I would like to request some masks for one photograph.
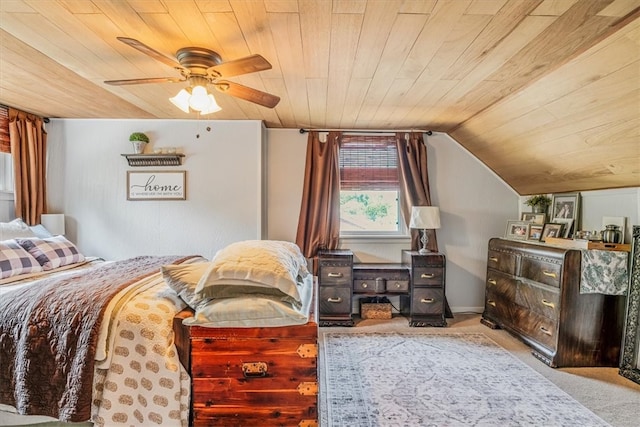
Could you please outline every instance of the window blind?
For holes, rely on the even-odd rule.
[[[342,190],[397,190],[399,186],[398,158],[395,135],[371,135],[367,136],[359,135],[343,135],[340,143],[339,152],[340,180]]]
[[[0,152],[9,153],[11,152],[10,146],[9,131],[9,123],[8,108],[0,105]]]

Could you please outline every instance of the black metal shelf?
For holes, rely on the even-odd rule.
[[[182,159],[185,155],[183,154],[176,153],[172,154],[120,154],[127,159],[129,166],[139,167],[150,166],[180,166],[182,163]]]

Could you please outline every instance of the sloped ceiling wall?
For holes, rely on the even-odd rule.
[[[449,134],[503,178],[520,194],[549,193],[640,186],[640,22],[636,20],[573,60],[529,86],[524,90],[506,98],[467,121]]]

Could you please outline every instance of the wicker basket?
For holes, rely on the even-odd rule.
[[[360,306],[360,315],[362,319],[392,319],[392,308],[391,303],[387,302],[372,302],[362,300]]]

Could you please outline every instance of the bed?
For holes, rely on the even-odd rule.
[[[254,241],[240,242],[223,249],[211,262],[199,256],[142,256],[120,261],[108,261],[86,257],[70,242],[62,236],[7,236],[5,227],[0,246],[0,351],[0,409],[24,415],[42,415],[66,422],[91,422],[95,425],[143,425],[186,426],[190,422],[192,378],[180,359],[173,329],[176,315],[180,313],[185,324],[205,328],[227,327],[252,328],[257,323],[274,327],[303,324],[308,321],[310,302],[308,289],[312,281],[297,247],[289,242]],[[275,269],[256,263],[255,254],[267,254],[274,244],[288,262]],[[257,309],[240,310],[249,301],[260,305],[267,301],[269,307],[256,317]],[[254,251],[254,256],[246,258],[247,251]],[[239,263],[248,268],[237,269]],[[184,309],[191,310],[186,317]]]

